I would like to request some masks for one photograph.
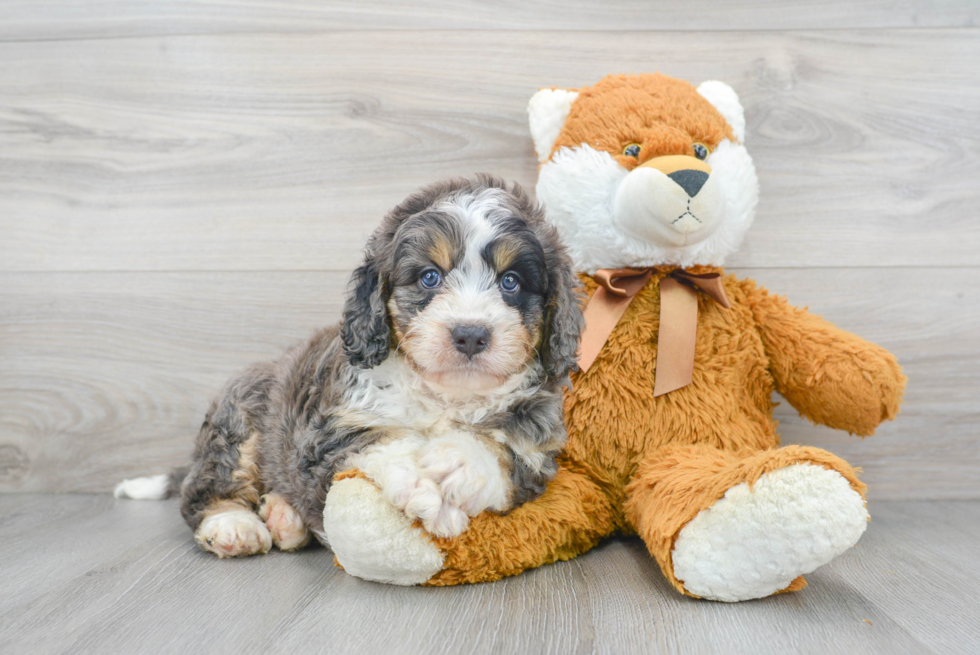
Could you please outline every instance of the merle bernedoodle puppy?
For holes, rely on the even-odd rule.
[[[392,210],[366,244],[364,261],[353,273],[341,324],[323,329],[275,361],[256,364],[231,380],[213,403],[198,435],[190,466],[172,474],[124,481],[115,490],[118,497],[161,498],[180,491],[183,515],[201,547],[222,557],[266,553],[273,543],[285,551],[306,545],[312,532],[323,542],[323,508],[334,474],[356,467],[378,485],[386,499],[437,536],[452,537],[466,529],[470,518],[485,510],[505,512],[540,494],[556,471],[556,456],[566,440],[562,411],[562,391],[575,360],[583,320],[572,267],[554,229],[544,222],[542,213],[521,188],[487,174],[468,179],[450,179],[419,190]]]

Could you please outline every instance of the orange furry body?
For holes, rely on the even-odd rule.
[[[438,542],[447,555],[444,567],[428,584],[440,585],[494,580],[532,566],[575,557],[613,533],[640,533],[671,583],[687,594],[673,573],[669,555],[678,532],[700,511],[711,506],[736,484],[755,481],[764,473],[792,463],[807,462],[840,472],[862,496],[865,488],[847,462],[818,448],[795,446],[780,449],[770,393],[776,389],[793,401],[803,414],[828,425],[868,436],[881,421],[895,417],[905,380],[892,354],[790,305],[748,281],[726,276],[724,285],[734,307],[727,310],[700,295],[696,354],[693,384],[661,397],[653,398],[659,318],[659,274],[638,294],[588,372],[573,374],[573,390],[566,394],[566,418],[569,434],[559,474],[542,497],[505,516],[486,514],[476,518],[468,531],[455,540]],[[590,294],[596,285],[585,277]],[[790,590],[803,588],[801,579]],[[851,366],[856,356],[861,368]]]

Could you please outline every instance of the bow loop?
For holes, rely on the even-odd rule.
[[[717,273],[696,274],[690,273],[681,269],[676,269],[669,274],[680,282],[695,286],[699,290],[703,292],[714,300],[724,308],[730,309],[732,305],[725,292],[721,274]]]
[[[627,297],[631,298],[643,288],[652,276],[655,269],[651,268],[642,269],[622,268],[620,269],[599,269],[594,276],[594,280],[609,293],[621,297]],[[615,285],[621,283],[621,288]]]
[[[694,274],[678,268],[666,272],[660,283],[660,323],[654,393],[656,397],[690,384],[692,379],[698,314],[697,291],[702,291],[725,309],[732,308],[719,273]],[[586,324],[582,339],[578,364],[583,373],[589,369],[633,299],[659,269],[651,267],[643,269],[599,269],[593,277],[599,286],[584,311]]]

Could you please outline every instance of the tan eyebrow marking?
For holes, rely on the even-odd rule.
[[[429,250],[428,254],[432,261],[438,265],[444,272],[448,271],[452,268],[453,256],[453,246],[447,237],[442,234],[437,234],[432,245]]]
[[[509,240],[500,240],[495,246],[493,250],[494,267],[498,273],[503,273],[513,264],[519,253],[519,245]]]

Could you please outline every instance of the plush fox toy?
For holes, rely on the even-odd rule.
[[[747,600],[805,587],[803,576],[857,543],[869,520],[862,484],[850,464],[824,450],[802,446],[779,447],[771,396],[775,389],[811,421],[864,436],[896,415],[906,379],[891,354],[721,269],[725,257],[737,249],[754,216],[758,187],[754,166],[744,146],[745,120],[736,93],[722,82],[689,83],[661,75],[609,76],[588,89],[538,91],[529,103],[530,128],[541,166],[536,195],[569,247],[589,295],[580,366],[566,395],[567,444],[559,472],[542,496],[505,516],[486,514],[476,517],[467,531],[453,540],[434,539],[385,504],[369,481],[350,475],[334,484],[327,499],[329,537],[341,564],[358,576],[393,582],[438,585],[492,580],[583,553],[613,533],[639,534],[669,581],[683,594],[721,601]]]

